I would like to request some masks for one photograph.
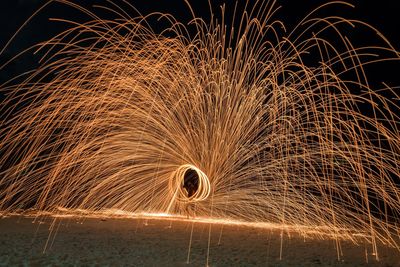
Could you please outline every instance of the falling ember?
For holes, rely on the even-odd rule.
[[[400,174],[400,113],[398,88],[384,84],[378,88],[370,86],[366,66],[373,63],[399,59],[399,54],[385,38],[380,39],[381,46],[374,45],[357,47],[340,32],[340,28],[358,25],[371,29],[364,23],[335,16],[318,18],[319,11],[332,5],[353,6],[337,1],[324,5],[310,13],[291,31],[285,28],[283,22],[275,19],[277,9],[274,1],[258,1],[250,12],[236,12],[232,25],[213,17],[209,23],[194,15],[191,23],[185,26],[170,15],[155,13],[148,16],[129,17],[128,9],[120,9],[106,0],[104,9],[121,16],[114,20],[102,19],[91,11],[67,1],[59,1],[89,15],[91,20],[84,23],[71,23],[70,28],[34,48],[36,52],[43,54],[39,68],[22,76],[23,81],[16,84],[12,80],[0,88],[6,96],[0,107],[0,212],[4,213],[31,208],[43,213],[55,213],[61,208],[96,214],[104,210],[116,210],[136,214],[160,214],[179,218],[195,214],[192,218],[263,225],[279,225],[302,232],[319,229],[332,238],[357,241],[357,235],[371,242],[376,254],[376,242],[399,248],[400,189],[398,185]],[[150,25],[155,18],[171,23],[156,34]]]

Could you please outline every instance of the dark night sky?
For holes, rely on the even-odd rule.
[[[398,50],[400,50],[400,26],[398,1],[390,0],[353,0],[348,2],[356,5],[355,9],[339,7],[327,9],[322,15],[341,15],[347,18],[359,19],[373,25],[387,37]],[[64,18],[75,20],[85,20],[83,16],[77,11],[57,3],[52,3],[28,24],[0,57],[0,63],[4,62],[24,49],[38,42],[48,39],[65,27],[62,23],[48,21],[49,17]],[[4,45],[23,22],[47,0],[3,0],[1,4],[0,13],[1,32],[0,37],[0,49]],[[277,0],[278,4],[283,6],[276,17],[283,21],[289,28],[297,23],[305,15],[314,8],[329,0]],[[183,0],[164,1],[128,0],[144,14],[154,11],[169,12],[186,22],[190,17],[188,10]],[[377,67],[368,75],[379,82],[385,81],[393,86],[400,85],[400,79],[397,74],[399,63],[389,63],[384,67]],[[0,83],[19,73],[26,67],[33,66],[37,58],[26,56],[21,61],[16,61],[7,68],[0,71]],[[197,1],[191,0],[192,5],[197,15],[205,18],[209,17],[208,0]],[[376,44],[377,37],[372,34],[365,36],[363,32],[356,31],[352,38],[362,42],[366,40],[366,44]],[[101,4],[107,2],[100,0],[74,0],[74,2],[88,7],[93,4]],[[213,0],[214,10],[219,11],[218,6],[225,2],[232,10],[235,1]],[[122,0],[115,0],[116,4]]]

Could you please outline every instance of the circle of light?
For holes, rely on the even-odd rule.
[[[169,182],[169,190],[174,196],[173,198],[179,201],[184,202],[197,202],[206,200],[210,194],[211,190],[211,186],[210,181],[206,174],[198,168],[193,165],[189,164],[185,164],[180,166],[177,170],[172,173],[171,178]],[[184,174],[189,170],[193,170],[197,173],[199,181],[199,185],[197,191],[193,195],[189,197],[187,196],[183,187],[184,181]]]

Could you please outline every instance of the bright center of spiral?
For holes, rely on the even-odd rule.
[[[174,195],[177,200],[185,202],[195,202],[202,201],[208,198],[211,191],[211,187],[209,179],[206,174],[196,167],[190,164],[186,164],[180,166],[174,173],[170,182],[170,188]]]

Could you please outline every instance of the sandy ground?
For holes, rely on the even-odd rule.
[[[33,223],[34,219],[20,216],[11,216],[0,220],[0,266],[205,266],[207,262],[207,255],[210,224],[200,223],[194,224],[192,240],[190,248],[190,260],[188,265],[187,260],[192,226],[191,222],[174,221],[155,219],[88,219],[64,218],[58,221],[52,232],[55,236],[48,234],[53,218],[44,218]],[[279,260],[281,240],[279,232],[252,227],[224,225],[220,240],[221,225],[212,224],[210,238],[208,266],[371,266],[400,267],[400,253],[395,250],[383,247],[379,247],[380,261],[376,261],[374,257],[370,255],[366,258],[366,250],[371,251],[370,246],[362,245],[358,246],[345,242],[341,243],[343,255],[338,261],[334,241],[330,240],[315,240],[294,236],[289,237],[285,235],[282,248],[283,258]],[[48,240],[48,247],[44,249]]]

